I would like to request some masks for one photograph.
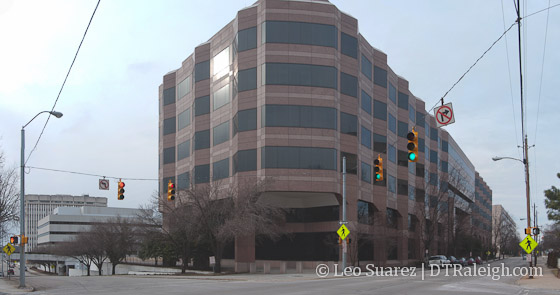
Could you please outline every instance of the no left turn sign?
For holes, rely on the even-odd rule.
[[[437,127],[440,127],[448,125],[455,122],[454,114],[451,103],[449,103],[434,109],[434,116],[436,120]]]

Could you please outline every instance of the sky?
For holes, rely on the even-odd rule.
[[[80,172],[113,177],[149,179],[126,181],[125,201],[117,201],[116,180],[111,179],[111,191],[98,190],[98,177],[31,169],[26,170],[26,194],[64,194],[108,197],[108,206],[135,208],[148,202],[157,189],[158,163],[158,88],[165,74],[180,67],[182,61],[235,17],[238,10],[251,5],[253,1],[110,1],[102,0],[99,6],[72,70],[55,108],[65,114],[61,119],[51,118],[37,147],[28,160],[27,166]],[[425,101],[428,111],[517,18],[512,1],[485,0],[463,1],[385,1],[331,0],[339,9],[357,19],[360,32],[370,44],[388,55],[388,63],[394,72],[408,80],[411,93]],[[97,2],[93,0],[74,1],[0,0],[0,151],[4,152],[8,166],[20,167],[20,129],[39,112],[51,109]],[[446,127],[493,191],[493,204],[502,204],[522,229],[526,224],[526,206],[524,168],[520,162],[510,160],[492,161],[492,156],[522,157],[520,91],[517,25],[495,45],[444,99],[453,104],[456,122]],[[529,145],[533,146],[529,151],[531,199],[537,206],[539,223],[547,223],[543,191],[553,185],[559,186],[560,161],[552,157],[558,153],[558,99],[555,95],[560,67],[560,10],[559,6],[524,19],[522,28],[525,122]],[[44,113],[26,127],[26,158],[37,140],[48,116]],[[556,4],[560,1],[526,0],[522,2],[522,16]]]

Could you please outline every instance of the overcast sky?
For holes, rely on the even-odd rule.
[[[165,73],[178,68],[197,45],[204,42],[235,17],[238,10],[250,5],[253,1],[102,1],[55,110],[65,113],[61,119],[52,118],[36,150],[28,161],[28,166],[75,171],[116,177],[156,179],[158,174],[158,88]],[[517,18],[512,1],[376,1],[332,0],[339,9],[357,18],[360,32],[370,44],[388,55],[388,64],[396,73],[409,81],[411,93],[425,101],[428,110],[475,61]],[[8,165],[20,166],[20,130],[37,112],[51,109],[97,1],[19,1],[0,0],[0,149],[4,151]],[[457,122],[447,128],[493,191],[493,203],[503,205],[518,222],[521,229],[525,224],[518,219],[527,216],[523,164],[509,160],[493,162],[492,156],[522,157],[519,81],[517,26],[506,35],[507,39],[502,39],[446,97],[446,102],[452,102]],[[537,203],[540,222],[546,220],[543,191],[553,185],[560,186],[556,173],[560,171],[558,156],[559,102],[556,88],[560,81],[560,6],[549,10],[548,35],[543,69],[543,54],[547,16],[546,10],[523,20],[524,55],[523,60],[527,108],[526,128],[531,148],[529,152],[532,202]],[[98,191],[98,177],[84,176],[31,169],[26,176],[26,194],[70,194],[108,197],[110,206],[135,208],[146,202],[157,188],[157,180],[126,181],[125,201],[117,201],[116,181],[112,181],[110,191]],[[42,115],[26,128],[26,158],[36,141],[47,117]],[[534,0],[522,5],[522,14],[529,14],[548,7],[550,1]]]

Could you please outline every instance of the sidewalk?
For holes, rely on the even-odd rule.
[[[19,284],[19,277],[15,276],[16,277],[12,276],[10,280],[8,280],[8,277],[1,277],[0,280],[0,294],[26,294],[30,293],[34,291],[34,288],[26,284],[28,286],[25,288],[20,289],[18,288]]]
[[[560,290],[560,278],[557,277],[558,269],[549,268],[545,265],[542,265],[542,276],[536,276],[532,279],[530,279],[526,276],[517,281],[516,284],[525,288],[530,289],[549,289]]]

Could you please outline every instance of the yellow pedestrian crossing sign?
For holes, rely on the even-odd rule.
[[[347,227],[343,224],[338,230],[337,232],[341,239],[344,240],[350,233],[350,232]]]
[[[530,235],[527,235],[526,238],[519,244],[529,255],[538,245],[538,243],[532,239]]]
[[[15,250],[15,247],[9,243],[8,242],[5,246],[4,248],[3,246],[3,250],[7,255],[11,255]]]

